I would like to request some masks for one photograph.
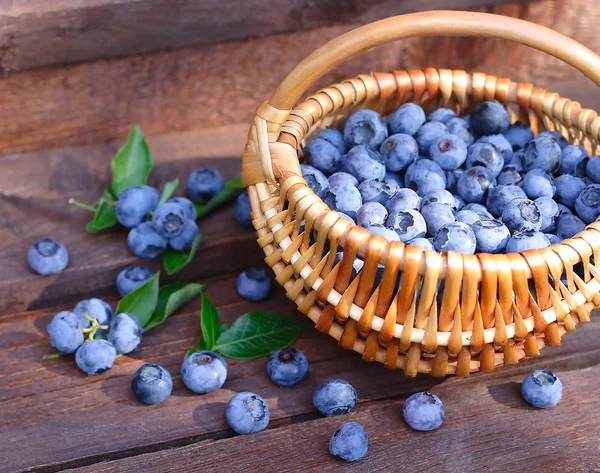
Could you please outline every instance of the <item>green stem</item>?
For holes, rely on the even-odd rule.
[[[64,353],[56,353],[52,354],[47,354],[43,356],[43,360],[46,360],[57,359],[65,355]]]
[[[81,209],[94,213],[95,213],[97,209],[93,206],[83,203],[73,198],[70,198],[68,202],[69,204]]]

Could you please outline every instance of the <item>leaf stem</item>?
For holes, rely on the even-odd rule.
[[[77,200],[71,197],[68,201],[69,204],[77,208],[78,208],[94,213],[97,211],[96,207],[84,203]]]
[[[43,356],[43,360],[46,360],[57,359],[65,355],[66,354],[62,353],[58,352],[60,353],[47,354]]]

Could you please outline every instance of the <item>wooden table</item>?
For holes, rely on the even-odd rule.
[[[544,349],[542,356],[493,373],[441,380],[423,376],[410,380],[338,347],[334,340],[316,331],[279,289],[267,303],[253,304],[243,301],[235,291],[235,277],[244,266],[262,264],[262,255],[251,231],[238,226],[230,206],[200,222],[206,239],[193,265],[176,275],[178,279],[209,283],[207,293],[220,310],[223,321],[229,322],[250,309],[273,310],[306,322],[306,328],[296,344],[310,359],[309,377],[292,390],[273,385],[266,376],[265,359],[230,362],[229,378],[221,390],[202,396],[191,393],[183,385],[178,373],[185,350],[193,347],[200,333],[198,300],[191,303],[145,337],[139,351],[118,359],[112,370],[98,377],[88,377],[78,370],[70,356],[43,362],[42,355],[53,352],[44,328],[57,311],[72,308],[81,298],[102,297],[114,304],[118,300],[113,280],[120,269],[138,260],[129,253],[122,229],[89,236],[83,230],[88,214],[67,205],[69,196],[89,200],[106,185],[110,161],[117,145],[96,145],[1,157],[0,294],[0,472],[50,471],[96,472],[317,471],[536,472],[600,472],[600,316],[592,316],[592,321],[565,337],[562,347]],[[150,140],[156,164],[151,180],[157,184],[175,176],[184,179],[193,167],[216,166],[229,178],[239,170],[238,153],[245,141],[246,125],[176,134]],[[236,436],[225,423],[224,408],[231,396],[244,389],[263,395],[272,413],[268,430],[249,436]],[[402,420],[401,405],[409,394],[427,389],[439,396],[445,404],[446,418],[441,429],[430,433],[413,432]],[[335,376],[349,380],[358,390],[359,402],[351,415],[323,419],[312,406],[312,393],[318,384]],[[132,374],[144,362],[158,363],[170,370],[174,380],[173,394],[166,402],[150,407],[137,402],[129,387]],[[528,407],[520,397],[520,381],[534,368],[550,368],[564,383],[564,396],[559,406],[545,411]],[[70,267],[58,276],[43,278],[33,275],[26,266],[26,251],[32,242],[49,235],[67,244],[71,255]],[[345,464],[328,455],[328,439],[338,425],[350,420],[362,423],[370,435],[369,456],[358,465]]]

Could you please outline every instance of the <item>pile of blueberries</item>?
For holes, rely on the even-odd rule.
[[[342,130],[323,129],[304,149],[305,164],[301,164],[302,173],[309,186],[332,209],[351,221],[391,240],[420,246],[428,250],[451,250],[463,253],[506,253],[543,248],[575,235],[600,216],[600,156],[590,157],[582,146],[572,145],[557,131],[545,131],[535,136],[531,129],[519,121],[511,125],[508,110],[497,101],[480,102],[471,115],[459,117],[450,109],[440,108],[427,115],[419,105],[407,102],[384,119],[375,111],[364,109],[349,114]]]

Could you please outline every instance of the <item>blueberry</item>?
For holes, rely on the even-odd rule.
[[[497,101],[485,101],[478,104],[475,110],[471,115],[470,120],[470,127],[477,136],[492,135],[502,133],[507,131],[510,125],[510,117],[505,107]]]
[[[156,258],[164,252],[168,244],[168,239],[158,233],[151,222],[143,222],[132,229],[131,229],[128,235],[128,244],[133,253],[141,258],[150,259]]]
[[[408,244],[418,246],[422,248],[424,250],[435,251],[435,248],[433,244],[430,240],[431,239],[424,238],[420,237],[422,238],[416,238],[412,240],[409,241]]]
[[[537,206],[533,201],[527,199],[519,198],[513,200],[506,204],[505,208],[502,213],[502,220],[512,233],[516,232],[533,231],[539,231],[541,227],[542,221],[541,213]]]
[[[368,435],[363,426],[355,422],[349,422],[341,425],[332,436],[329,443],[329,450],[332,455],[346,461],[352,462],[360,460],[366,456],[368,452]]]
[[[180,234],[169,239],[169,244],[174,250],[179,251],[187,251],[191,249],[193,245],[194,240],[199,233],[198,226],[194,220],[186,219],[184,223],[183,229]]]
[[[396,232],[390,229],[383,226],[377,225],[374,225],[366,227],[371,234],[381,236],[385,238],[390,242],[395,241],[400,241],[400,238]]]
[[[158,207],[153,214],[152,223],[159,234],[166,238],[172,238],[182,233],[187,219],[183,208],[178,204],[174,202],[168,202]]]
[[[532,130],[524,124],[519,121],[510,126],[503,134],[512,147],[513,150],[517,150],[523,148],[526,143],[534,139],[534,134]]]
[[[211,351],[203,350],[192,353],[184,359],[181,368],[181,378],[186,387],[192,391],[199,394],[205,394],[216,390],[222,387],[226,380],[228,368],[225,359],[221,356]]]
[[[526,193],[519,187],[514,185],[499,185],[490,189],[487,196],[486,205],[489,211],[496,217],[500,217],[506,205],[511,201],[517,198],[526,199],[527,197]]]
[[[89,375],[98,375],[110,369],[116,359],[117,353],[114,347],[109,341],[102,339],[95,339],[83,343],[77,350],[75,356],[75,360],[78,367],[83,371]]]
[[[390,213],[385,225],[396,232],[402,242],[407,242],[415,238],[424,237],[427,230],[426,223],[422,215],[415,210],[403,210],[396,213]]]
[[[512,169],[522,174],[526,172],[524,164],[524,149],[519,149],[513,153],[513,156],[510,162],[506,163],[505,161],[505,169]]]
[[[270,358],[267,363],[267,371],[270,379],[276,384],[287,387],[294,386],[306,377],[308,370],[308,361],[305,355],[299,350],[293,347],[289,347],[276,351]]]
[[[416,140],[419,147],[419,153],[423,156],[428,157],[431,145],[436,138],[449,134],[445,125],[440,122],[434,121],[425,123],[418,131],[416,135]]]
[[[548,239],[552,245],[555,244],[557,244],[561,242],[561,237],[560,239],[557,235],[551,234],[545,234],[545,235]]]
[[[556,234],[561,240],[571,238],[578,233],[585,229],[586,225],[583,221],[573,214],[560,212],[562,213],[558,216]]]
[[[534,200],[540,197],[547,197],[552,198],[556,191],[556,186],[554,178],[548,171],[540,169],[533,169],[525,175],[523,179],[519,184],[520,186],[525,192],[529,198]]]
[[[150,279],[155,274],[147,268],[137,265],[132,265],[121,271],[118,275],[116,281],[117,290],[121,297],[125,297],[128,294],[142,285]]]
[[[37,242],[29,249],[28,256],[28,263],[30,268],[39,275],[46,276],[59,273],[67,267],[69,259],[68,253],[66,247],[52,239],[46,238]]]
[[[542,232],[529,231],[524,232],[515,232],[508,242],[506,248],[506,253],[511,253],[522,252],[527,250],[544,248],[550,246],[550,241]]]
[[[437,396],[425,391],[416,393],[410,396],[405,402],[403,406],[403,416],[408,425],[413,429],[419,431],[429,431],[437,429],[442,424],[445,413],[443,404]]]
[[[488,210],[485,206],[477,203],[469,203],[462,209],[465,210],[470,210],[474,212],[480,216],[481,217],[486,217],[491,219],[494,217],[493,216]]]
[[[464,223],[470,226],[477,222],[482,218],[475,211],[466,209],[464,209],[456,213],[456,217],[457,221]]]
[[[344,155],[347,151],[342,132],[334,128],[327,128],[322,130],[318,133],[317,138],[325,140],[329,142],[335,146],[341,155]]]
[[[462,199],[468,203],[481,203],[485,201],[487,196],[488,190],[496,185],[496,181],[488,169],[488,168],[480,166],[476,166],[470,168],[461,175],[457,183],[457,192]]]
[[[123,312],[115,316],[110,323],[110,330],[108,334],[108,340],[114,347],[119,354],[127,354],[132,352],[138,347],[142,340],[143,329],[137,317],[131,314]]]
[[[524,148],[523,161],[525,168],[528,172],[534,169],[546,170],[553,174],[557,172],[561,165],[561,149],[557,142],[551,138],[538,136],[533,140],[527,143]]]
[[[249,392],[241,392],[234,395],[227,404],[226,413],[226,420],[230,427],[238,434],[244,435],[258,432],[264,430],[267,426],[270,420],[270,416],[269,409],[263,398],[256,394]]]
[[[587,161],[586,168],[586,176],[590,179],[595,183],[600,183],[600,156],[594,156]]]
[[[84,343],[84,337],[80,321],[78,317],[74,312],[66,311],[62,311],[54,316],[52,320],[47,327],[47,331],[50,336],[51,345],[63,353],[73,353]]]
[[[79,318],[80,323],[83,328],[87,328],[91,326],[91,322],[86,316],[96,319],[99,325],[108,325],[113,315],[112,308],[103,300],[96,298],[92,298],[78,302],[73,311]],[[96,333],[104,333],[104,331],[100,330]]]
[[[445,172],[446,180],[446,190],[452,193],[457,193],[457,183],[460,176],[464,173],[464,169],[458,169],[454,170]]]
[[[505,137],[504,135],[500,134],[490,135],[484,136],[478,139],[476,143],[488,143],[494,145],[502,154],[505,164],[510,163],[513,157],[513,151],[512,146]]]
[[[331,379],[318,386],[313,395],[313,404],[322,415],[329,416],[340,415],[349,413],[355,406],[357,398],[357,393],[354,387],[347,381],[340,379]]]
[[[361,226],[366,228],[374,225],[383,226],[388,216],[388,212],[383,205],[377,202],[369,202],[362,205],[356,213],[356,223]]]
[[[151,186],[147,185],[142,185],[139,187],[146,191],[150,199],[151,203],[151,209],[154,210],[158,205],[158,203],[160,199],[161,193],[155,188]]]
[[[471,133],[469,129],[468,123],[462,118],[455,117],[448,120],[445,124],[450,134],[455,135],[459,137],[464,141],[467,146],[471,145],[475,140]]]
[[[384,179],[386,170],[383,158],[379,152],[364,145],[356,146],[349,151],[345,158],[346,166],[349,172],[357,178],[360,182],[371,179]]]
[[[171,203],[175,203],[181,206],[183,209],[187,218],[195,221],[197,218],[197,213],[196,208],[194,204],[191,200],[184,197],[174,197],[167,202]],[[237,217],[237,211],[236,215]],[[247,193],[246,194],[247,197]],[[236,209],[237,210],[237,206]]]
[[[467,155],[467,146],[463,139],[458,136],[450,134],[447,134],[436,138],[432,141],[429,152],[431,159],[439,165],[443,170],[453,170],[462,166],[466,159]]]
[[[424,207],[432,203],[439,203],[447,205],[451,207],[455,210],[457,209],[455,197],[447,190],[442,189],[440,190],[435,190],[429,193],[424,196],[422,201],[421,206]]]
[[[419,210],[421,206],[421,199],[415,191],[405,188],[401,188],[384,204],[389,214],[396,213],[403,210]]]
[[[498,176],[504,167],[504,159],[501,150],[491,143],[477,142],[469,146],[465,163],[467,168],[471,168],[477,166],[481,166],[487,169],[493,177]]]
[[[560,212],[557,204],[552,198],[546,197],[540,197],[534,201],[540,211],[542,220],[541,227],[540,231],[544,233],[551,233],[555,231],[556,227],[556,221],[558,217]]]
[[[496,178],[498,185],[514,185],[520,183],[523,178],[522,173],[511,167],[505,167]]]
[[[412,103],[406,103],[390,114],[387,118],[387,124],[390,134],[396,134],[401,133],[411,135],[415,135],[424,123],[426,119],[424,111],[419,105]]]
[[[421,159],[410,165],[405,174],[405,183],[407,187],[415,191],[421,197],[434,190],[446,189],[446,177],[444,172],[437,163],[428,159]]]
[[[460,196],[454,195],[453,198],[454,202],[453,209],[457,210],[461,210],[466,204],[462,198]]]
[[[405,134],[395,134],[388,137],[381,145],[379,151],[384,160],[386,168],[391,171],[403,171],[418,158],[419,149],[416,141],[412,136]]]
[[[398,190],[398,186],[392,181],[376,179],[362,181],[358,186],[358,189],[361,195],[363,203],[374,202],[385,204],[394,193]]]
[[[341,184],[338,184],[330,188],[323,198],[324,203],[330,207],[331,209],[347,215],[352,219],[356,218],[356,213],[362,204],[362,198],[359,190],[353,186]]]
[[[586,186],[586,185],[582,179],[569,174],[565,174],[557,177],[555,180],[556,189],[555,198],[558,202],[570,207],[574,207],[576,199]]]
[[[431,236],[435,236],[442,226],[448,223],[457,221],[453,210],[449,205],[437,202],[433,202],[428,205],[422,206],[421,213],[426,223],[427,229],[427,233]]]
[[[471,226],[476,238],[476,248],[478,252],[489,253],[499,253],[504,251],[511,236],[510,232],[504,224],[498,220],[482,218],[474,222]]]
[[[249,198],[248,192],[243,192],[237,197],[235,205],[235,215],[238,222],[243,226],[249,228],[253,228],[251,213],[251,206]]]
[[[539,133],[537,137],[545,137],[553,139],[559,146],[562,150],[563,149],[569,144],[566,138],[560,133],[556,131],[544,131],[540,133]]]
[[[324,139],[317,138],[307,143],[305,150],[305,158],[308,164],[318,169],[325,174],[331,174],[337,170],[342,156],[338,148],[330,142]]]
[[[189,176],[187,182],[187,192],[191,199],[196,203],[203,204],[207,202],[224,188],[224,180],[222,176],[217,170],[208,168],[200,168],[193,171]]]
[[[524,379],[522,386],[522,395],[526,402],[531,405],[538,408],[548,408],[553,407],[558,404],[562,396],[562,383],[550,370],[535,370]]]
[[[454,251],[465,254],[473,254],[476,247],[476,240],[474,232],[467,224],[460,222],[453,222],[443,225],[434,237],[433,244],[438,251]]]
[[[271,274],[264,268],[253,267],[245,270],[238,276],[236,283],[237,291],[244,299],[256,302],[264,300],[268,297],[273,287],[273,280]]]
[[[388,181],[391,185],[393,185],[397,188],[401,188],[405,187],[403,175],[399,173],[395,173],[387,170],[385,175],[384,180]]]
[[[560,214],[573,214],[572,208],[566,206],[560,203],[558,205],[557,203],[560,212],[562,213]]]
[[[303,178],[305,179],[308,185],[317,196],[323,198],[329,190],[330,186],[326,176],[320,171],[312,166],[304,164],[301,164],[300,166]]]
[[[595,221],[600,214],[600,184],[590,184],[584,188],[584,190],[580,193],[575,202],[575,209],[579,217],[586,223],[591,223]]]
[[[374,149],[378,148],[388,135],[388,131],[385,123],[379,114],[373,110],[363,109],[350,114],[346,120],[343,131],[344,140],[348,149],[358,145],[363,145]]]
[[[450,109],[444,108],[439,108],[429,113],[427,117],[427,122],[435,121],[440,122],[444,124],[450,120],[457,117],[456,113]]]
[[[120,224],[128,228],[134,227],[146,219],[147,215],[156,208],[155,195],[144,187],[131,187],[126,189],[119,195],[115,211],[116,217]]]
[[[561,151],[561,162],[559,170],[559,174],[571,174],[578,177],[584,177],[586,174],[586,167],[589,156],[586,150],[582,146],[574,145],[568,145]]]
[[[358,181],[352,174],[345,172],[337,172],[329,176],[328,180],[331,187],[338,184],[354,186],[358,186]]]
[[[131,383],[132,390],[137,399],[142,403],[152,405],[166,400],[171,394],[173,385],[171,376],[167,370],[160,366],[155,364],[143,364],[134,374]]]

